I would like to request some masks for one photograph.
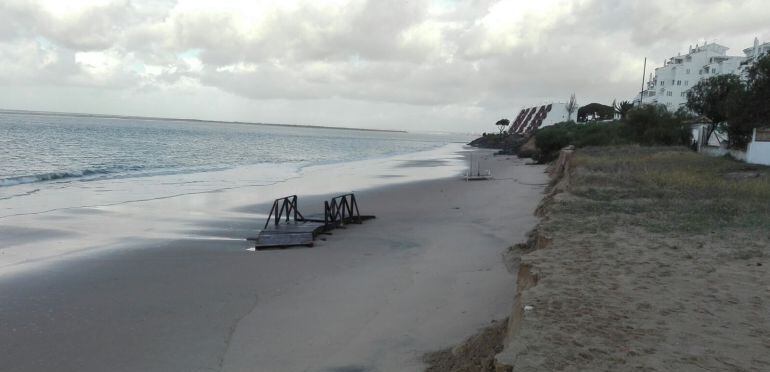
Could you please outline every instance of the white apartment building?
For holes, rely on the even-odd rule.
[[[642,94],[642,103],[653,103],[665,105],[669,111],[675,111],[686,103],[686,94],[689,89],[703,79],[722,74],[738,73],[741,65],[745,57],[726,56],[729,48],[715,43],[710,43],[701,46],[691,47],[686,55],[679,55],[666,60],[663,67],[656,68],[654,74],[650,76],[646,89]]]
[[[753,47],[747,48],[743,50],[744,54],[746,55],[746,59],[744,62],[744,69],[752,64],[762,57],[770,53],[770,41],[760,45],[759,40],[755,38]]]
[[[655,69],[646,85],[646,89],[641,94],[642,102],[646,104],[661,104],[666,106],[669,111],[676,111],[686,103],[687,91],[701,80],[714,76],[726,74],[736,74],[744,77],[745,69],[765,54],[770,53],[770,42],[760,45],[759,41],[755,39],[754,46],[743,50],[745,56],[727,56],[729,48],[715,43],[708,43],[701,46],[691,47],[686,55],[678,55],[665,61],[663,66]],[[639,102],[641,96],[637,95],[634,102]]]

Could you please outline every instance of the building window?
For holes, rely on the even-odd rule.
[[[712,68],[711,71],[712,74],[716,74],[716,69],[714,68]]]
[[[668,91],[667,94],[667,96],[671,97],[672,96],[672,92],[670,91]]]
[[[681,92],[681,97],[685,97],[686,96],[686,92]]]
[[[678,86],[681,86],[682,81],[680,80],[678,80],[677,83]]]
[[[690,85],[689,84],[689,81],[685,81],[684,84],[686,86]]]
[[[675,85],[675,80],[672,80],[672,85]]]
[[[661,86],[664,86],[665,85],[665,81],[660,80],[662,81],[660,81]]]

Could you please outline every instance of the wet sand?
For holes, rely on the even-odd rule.
[[[521,241],[537,221],[532,213],[541,197],[545,177],[542,167],[523,165],[522,161],[500,157],[485,161],[482,167],[491,168],[498,181],[466,182],[456,177],[368,189],[357,193],[362,213],[378,215],[376,220],[335,232],[314,247],[250,252],[241,237],[253,235],[259,218],[221,218],[197,224],[205,239],[130,239],[102,253],[65,257],[53,263],[0,279],[0,371],[212,371],[353,371],[420,370],[422,353],[456,344],[493,320],[509,316],[513,298],[515,277],[508,272],[500,256],[512,242]],[[264,204],[240,207],[255,214],[264,213]],[[317,205],[322,196],[301,199],[301,205]]]

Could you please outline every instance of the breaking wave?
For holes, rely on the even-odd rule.
[[[72,179],[92,178],[96,178],[100,176],[123,173],[127,171],[137,170],[141,167],[118,167],[114,168],[94,169],[87,169],[79,171],[57,172],[46,173],[13,177],[5,178],[0,178],[0,187],[4,187],[25,184]]]

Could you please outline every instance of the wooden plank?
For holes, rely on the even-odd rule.
[[[255,246],[256,248],[277,247],[302,246],[302,245],[309,246],[313,246],[313,235],[308,233],[304,233],[300,234],[265,234],[259,236]]]
[[[262,231],[264,232],[277,232],[294,233],[311,232],[311,233],[323,228],[324,224],[321,222],[298,222],[296,223],[291,222],[277,225],[271,225]]]
[[[325,223],[325,217],[324,213],[315,213],[307,215],[303,218],[304,223],[305,222],[310,222]]]

